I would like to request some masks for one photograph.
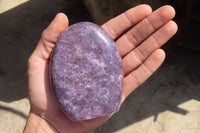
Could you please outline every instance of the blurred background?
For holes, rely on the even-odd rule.
[[[71,24],[82,21],[91,21],[101,25],[108,20],[130,8],[143,3],[151,5],[154,10],[163,5],[168,4],[172,5],[176,10],[177,14],[175,20],[179,26],[179,32],[162,48],[166,51],[167,57],[163,65],[147,81],[130,95],[121,107],[120,111],[113,116],[110,120],[100,127],[90,133],[93,133],[156,133],[200,133],[200,32],[200,0],[110,0],[35,0],[0,0],[0,133],[17,133],[23,131],[29,111],[30,106],[27,97],[27,61],[30,55],[36,46],[42,32],[48,25],[58,12],[63,12],[67,14]]]

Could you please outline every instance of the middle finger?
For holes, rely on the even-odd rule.
[[[146,18],[144,19],[138,24],[126,33],[120,38],[116,41],[116,44],[120,53],[120,54],[122,57],[126,55],[127,54],[138,45],[143,41],[149,36],[170,20],[175,16],[175,12],[173,8],[170,6],[164,6],[158,9]]]

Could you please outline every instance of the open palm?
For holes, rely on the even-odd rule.
[[[152,13],[151,8],[147,5],[140,5],[127,11],[104,24],[102,28],[108,32],[115,41],[122,58],[124,75],[123,84],[123,90],[122,103],[130,93],[143,83],[162,63],[165,57],[164,51],[159,48],[171,38],[176,33],[177,29],[176,23],[171,20],[174,16],[175,12],[173,8],[169,6],[162,7]],[[28,62],[28,71],[29,97],[31,106],[30,117],[37,117],[45,122],[46,126],[45,130],[48,132],[58,132],[62,133],[66,132],[73,133],[86,132],[96,128],[102,124],[112,116],[111,115],[84,121],[72,121],[62,112],[54,97],[49,83],[48,70],[51,53],[60,34],[66,30],[68,26],[68,19],[66,15],[60,12],[46,29],[45,29],[37,46],[30,58]],[[25,132],[28,132],[25,128]]]

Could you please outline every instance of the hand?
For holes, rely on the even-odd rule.
[[[125,100],[127,96],[139,86],[156,71],[165,59],[165,54],[163,50],[159,49],[166,42],[177,32],[177,24],[171,20],[174,16],[175,12],[173,8],[169,6],[162,7],[152,13],[151,8],[147,5],[141,5],[131,9],[102,25],[102,28],[105,29],[115,41],[122,58],[124,75],[123,84],[123,97],[121,103]],[[34,132],[58,132],[62,133],[67,132],[72,133],[87,132],[98,127],[111,117],[111,115],[84,121],[72,121],[61,111],[51,91],[48,79],[48,70],[50,58],[50,55],[60,34],[66,30],[68,26],[68,19],[66,15],[60,12],[51,23],[44,31],[38,44],[31,56],[28,62],[28,74],[29,94],[31,109],[26,127],[24,131],[29,133]]]

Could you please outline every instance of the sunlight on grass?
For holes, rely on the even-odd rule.
[[[0,0],[0,14],[7,11],[20,5],[24,3],[30,1],[28,0]]]

